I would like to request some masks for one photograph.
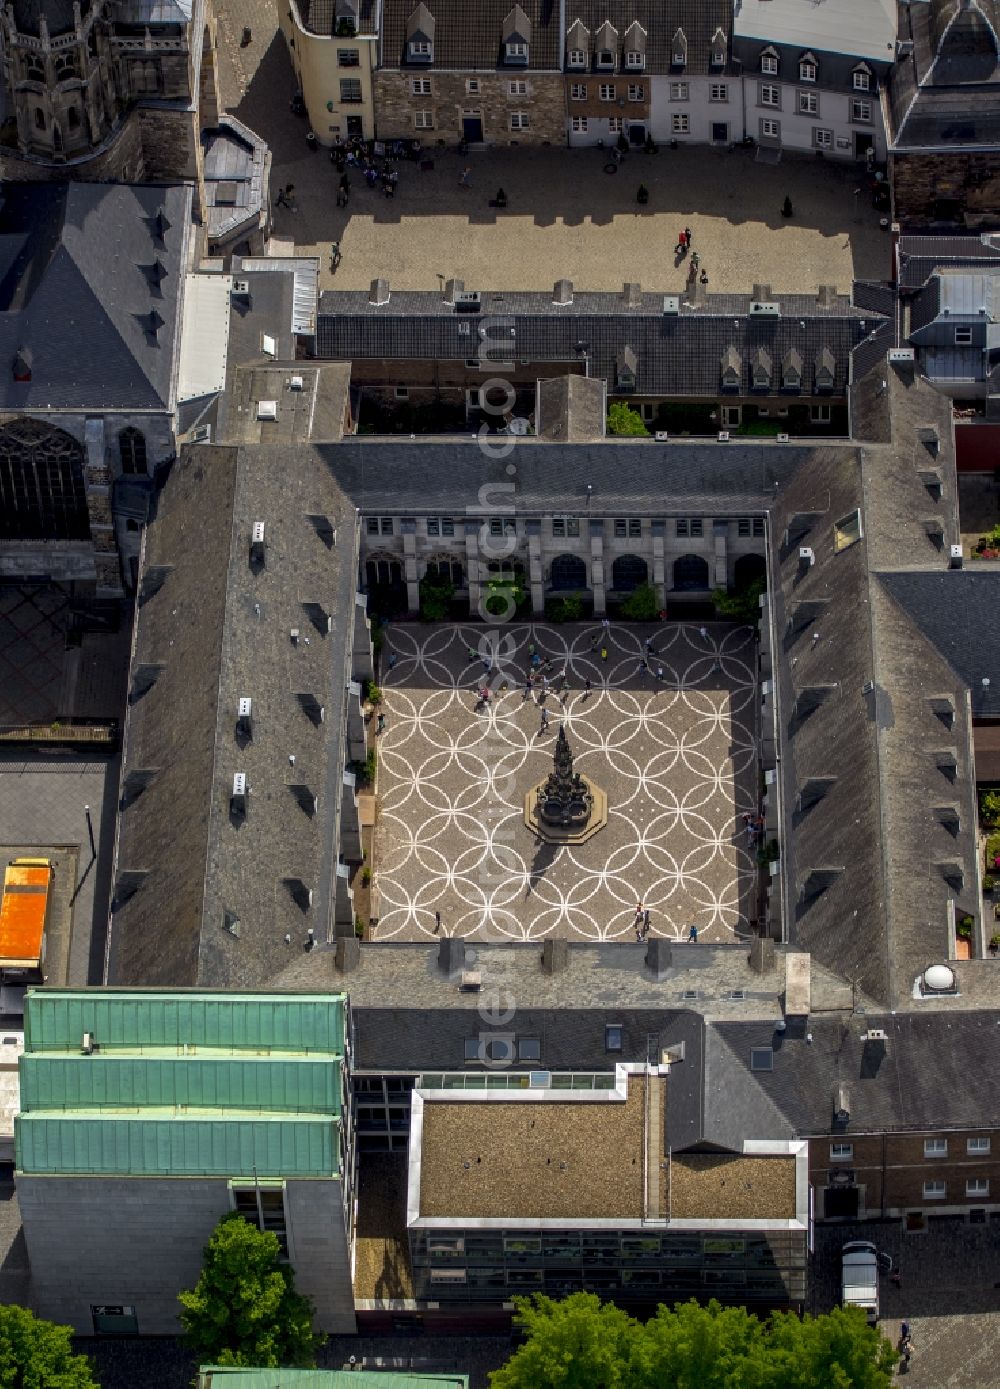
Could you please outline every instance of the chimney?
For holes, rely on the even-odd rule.
[[[543,943],[543,948],[541,960],[543,972],[548,975],[553,975],[566,969],[568,965],[568,941],[564,939],[546,939]]]
[[[335,964],[338,971],[345,974],[353,971],[360,966],[361,958],[361,941],[354,935],[347,937],[337,937],[335,949]]]
[[[658,980],[662,980],[671,967],[672,959],[671,944],[668,940],[654,937],[648,941],[645,956],[645,964],[654,974]]]
[[[452,937],[446,937],[439,942],[438,955],[438,965],[440,970],[450,976],[464,970],[465,966],[466,947],[463,939]]]
[[[771,972],[775,965],[775,941],[769,937],[756,937],[752,940],[749,958],[749,966],[754,973],[763,974]]]
[[[837,296],[837,289],[835,285],[819,285],[817,295],[817,303],[819,308],[834,308]]]
[[[768,302],[771,298],[771,286],[768,284],[758,283],[754,283],[751,296],[754,301],[761,302]]]
[[[390,295],[389,282],[387,278],[379,277],[371,281],[369,297],[369,303],[378,306],[383,305],[389,301]]]
[[[455,304],[457,295],[463,293],[465,288],[464,280],[451,278],[446,281],[445,287],[444,302],[453,305]]]
[[[624,282],[622,296],[625,309],[637,309],[641,307],[642,301],[642,293],[641,284],[634,282]]]
[[[553,304],[561,306],[568,306],[572,304],[573,300],[573,283],[568,279],[560,279],[554,284],[553,299]]]

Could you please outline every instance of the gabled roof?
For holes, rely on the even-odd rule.
[[[0,209],[0,409],[19,411],[58,408],[99,410],[164,409],[172,406],[174,345],[178,330],[192,192],[190,188],[69,183],[58,185],[4,184]],[[16,353],[27,348],[33,353],[31,381],[15,382],[11,366]],[[149,267],[160,265],[154,281]]]
[[[607,47],[595,37],[603,24],[610,24],[615,32],[613,47],[646,54],[645,72],[666,74],[672,70],[673,35],[682,28],[687,40],[687,73],[694,75],[721,70],[711,65],[711,47],[717,30],[728,36],[732,27],[732,5],[725,0],[566,0],[567,47]],[[592,45],[579,41],[573,26],[580,24],[593,36]]]
[[[513,12],[510,0],[481,0],[472,8],[462,0],[429,0],[414,6],[413,0],[385,0],[382,13],[382,62],[387,69],[408,68],[406,45],[410,40],[421,39],[433,43],[433,68],[481,71],[495,69],[503,64],[504,25]],[[530,41],[527,70],[560,70],[562,63],[559,29],[559,8],[544,0],[522,0],[515,6],[530,27]]]

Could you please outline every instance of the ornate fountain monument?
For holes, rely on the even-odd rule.
[[[531,788],[525,796],[524,811],[525,824],[543,841],[558,844],[579,844],[589,839],[607,823],[607,798],[605,792],[584,775],[574,771],[573,761],[564,726],[560,725],[553,756],[553,769],[545,780]]]

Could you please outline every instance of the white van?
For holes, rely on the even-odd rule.
[[[842,1305],[859,1307],[864,1310],[870,1324],[875,1324],[879,1318],[879,1298],[878,1275],[880,1267],[887,1269],[891,1267],[891,1257],[878,1251],[873,1243],[865,1241],[853,1241],[844,1245],[842,1251]]]

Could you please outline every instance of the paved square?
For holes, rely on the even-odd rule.
[[[749,932],[757,879],[756,850],[748,841],[740,815],[756,809],[755,652],[750,628],[712,622],[705,638],[696,624],[666,623],[656,629],[614,623],[606,633],[599,624],[565,626],[515,625],[489,630],[480,626],[400,625],[390,628],[389,647],[397,660],[384,679],[385,730],[379,737],[378,818],[373,866],[379,901],[375,940],[433,938],[439,911],[442,933],[484,939],[627,939],[633,934],[637,901],[650,911],[652,933],[680,940],[694,923],[705,940],[724,941]],[[607,792],[609,823],[584,845],[542,845],[523,823],[524,794],[549,773],[557,729],[563,720],[578,769]],[[541,660],[548,659],[549,692],[524,693],[531,644]],[[469,654],[491,640],[499,644],[489,704],[478,701],[485,677],[483,660]],[[654,645],[647,674],[639,670],[647,635]],[[565,667],[569,687],[564,697],[554,690]],[[541,729],[540,697],[549,714],[548,731]]]

